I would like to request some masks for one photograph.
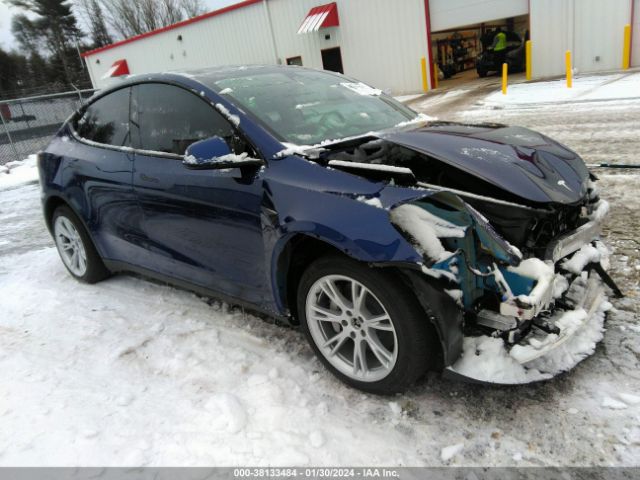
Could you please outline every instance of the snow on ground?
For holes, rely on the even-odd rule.
[[[480,386],[447,381],[434,374],[402,396],[380,397],[363,394],[336,381],[313,356],[302,335],[225,305],[143,279],[121,275],[92,286],[77,284],[64,270],[42,220],[37,184],[0,185],[0,366],[0,465],[439,465],[639,465],[640,451],[640,327],[638,321],[640,290],[640,246],[637,233],[640,225],[640,173],[599,170],[601,192],[612,204],[604,237],[614,249],[610,271],[628,297],[612,301],[603,340],[594,354],[571,371],[546,382],[514,387]],[[573,105],[501,110],[474,103],[491,92],[472,90],[443,100],[436,94],[419,101],[421,110],[444,119],[472,121],[500,121],[532,127],[561,140],[586,157],[637,163],[640,117],[639,102],[617,100]]]
[[[483,102],[487,105],[503,105],[507,107],[536,104],[566,102],[611,100],[612,99],[621,100],[640,99],[640,72],[631,72],[597,76],[578,76],[573,79],[572,88],[566,88],[566,78],[544,82],[520,83],[509,86],[507,95],[503,95],[500,91],[494,93],[486,97]]]
[[[38,181],[38,174],[36,162],[36,155],[30,155],[27,159],[20,161],[13,161],[4,165],[0,165],[0,189],[5,189],[29,183],[34,183]]]

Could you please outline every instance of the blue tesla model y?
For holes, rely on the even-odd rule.
[[[240,305],[301,327],[316,355],[332,373],[352,386],[374,393],[401,392],[431,369],[478,381],[513,383],[547,378],[574,365],[589,352],[579,352],[585,343],[571,341],[602,319],[607,252],[597,236],[608,205],[598,197],[594,178],[576,153],[545,136],[527,129],[496,124],[465,125],[438,121],[415,112],[376,89],[343,75],[298,67],[250,66],[130,77],[90,98],[62,127],[39,157],[44,216],[66,269],[78,280],[92,284],[118,272],[133,272]],[[570,363],[564,353],[576,348]]]

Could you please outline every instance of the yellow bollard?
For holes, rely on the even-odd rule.
[[[507,90],[508,70],[508,65],[507,63],[503,63],[502,70],[502,94],[505,95],[507,94]]]
[[[631,40],[631,25],[627,24],[624,28],[624,33],[623,54],[622,69],[629,69],[630,65]]]
[[[532,76],[532,68],[531,47],[531,41],[527,40],[525,44],[526,64],[526,80],[531,80]]]
[[[428,86],[427,67],[426,58],[422,56],[421,61],[422,83],[423,91],[426,92],[429,90]]]
[[[566,74],[566,82],[567,88],[572,88],[572,72],[571,51],[567,50],[565,54]]]

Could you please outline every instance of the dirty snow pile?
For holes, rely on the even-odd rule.
[[[27,183],[38,182],[37,158],[35,154],[30,156],[26,159],[21,161],[12,161],[4,165],[0,165],[0,189],[15,187]]]

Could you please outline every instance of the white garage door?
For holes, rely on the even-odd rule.
[[[528,14],[529,9],[528,4],[528,0],[430,0],[431,26],[432,32],[443,30],[522,15]]]

